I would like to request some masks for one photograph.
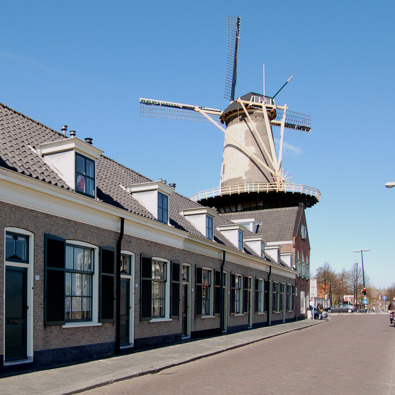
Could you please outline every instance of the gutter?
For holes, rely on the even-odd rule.
[[[269,298],[268,309],[269,307],[268,316],[268,326],[271,326],[272,315],[273,305],[273,292],[271,278],[272,267],[273,266],[269,265],[268,284],[269,282],[269,292],[268,296]]]
[[[115,348],[115,354],[118,355],[120,354],[120,317],[121,287],[120,289],[121,283],[121,249],[122,241],[124,234],[124,219],[122,216],[120,219],[120,231],[117,243],[116,250],[116,310],[115,325],[116,329]]]

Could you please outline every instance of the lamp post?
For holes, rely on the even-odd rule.
[[[354,253],[356,253],[360,252],[361,256],[362,271],[363,279],[363,288],[365,288],[365,282],[364,269],[363,256],[363,252],[366,252],[371,250],[369,249],[364,249],[362,250],[354,250]]]

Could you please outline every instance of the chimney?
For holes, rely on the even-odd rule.
[[[75,130],[71,130],[70,133],[70,137],[75,137],[76,135],[76,131]]]
[[[169,186],[174,189],[176,188],[176,183],[169,183]]]
[[[63,136],[65,136],[66,138],[66,134],[68,126],[67,125],[63,125],[61,129],[62,131]]]
[[[86,139],[85,137],[85,142],[86,142],[91,145],[92,145],[92,143],[93,139],[88,137]]]

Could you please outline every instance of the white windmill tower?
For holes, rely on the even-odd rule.
[[[195,194],[191,198],[205,205],[214,206],[221,212],[238,211],[290,206],[296,206],[302,201],[308,208],[319,201],[320,193],[317,189],[301,185],[293,184],[282,169],[282,158],[284,130],[290,129],[308,132],[312,129],[310,116],[294,112],[288,110],[286,105],[281,106],[276,104],[274,99],[292,77],[287,81],[273,97],[251,92],[235,99],[235,91],[237,75],[237,63],[240,32],[240,17],[227,17],[227,68],[225,90],[225,98],[230,99],[230,105],[223,111],[217,109],[165,101],[140,98],[140,116],[146,116],[210,122],[225,133],[220,187]],[[280,130],[279,147],[276,146],[272,128],[277,126]]]

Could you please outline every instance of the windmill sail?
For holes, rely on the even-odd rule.
[[[142,98],[140,98],[140,116],[143,117],[164,118],[171,119],[211,123],[198,109],[203,111],[210,116],[213,120],[218,122],[219,117],[222,113],[221,110],[210,108],[166,101]]]
[[[235,96],[235,90],[237,75],[237,65],[238,49],[240,33],[240,17],[227,17],[227,64],[226,73],[225,92],[224,96],[227,100],[233,101]]]

